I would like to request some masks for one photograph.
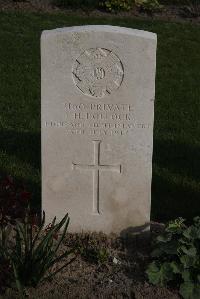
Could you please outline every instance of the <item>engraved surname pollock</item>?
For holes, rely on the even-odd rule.
[[[100,171],[113,171],[119,173],[121,173],[121,165],[105,165],[100,163],[100,145],[101,141],[99,140],[93,140],[93,144],[94,148],[93,147],[94,155],[94,160],[93,164],[82,164],[72,163],[72,169],[75,170],[84,170],[88,171],[88,170],[93,172],[93,214],[97,214],[98,215],[100,214],[99,203],[99,189]]]

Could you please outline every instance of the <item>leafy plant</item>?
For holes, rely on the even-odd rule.
[[[196,299],[200,298],[200,217],[196,217],[193,224],[187,227],[183,218],[179,218],[169,223],[166,227],[163,233],[156,238],[152,255],[154,260],[148,267],[146,272],[151,283],[157,285],[157,284],[162,286],[166,285],[171,281],[179,285],[179,290],[184,299]]]
[[[106,0],[101,2],[100,3],[101,7],[105,8],[107,11],[114,12],[120,11],[125,10],[123,11],[128,11],[132,8],[133,4],[133,0]]]
[[[25,286],[29,286],[36,287],[40,281],[42,281],[54,276],[74,260],[75,256],[54,271],[50,271],[53,266],[61,261],[66,257],[74,253],[74,250],[68,250],[59,255],[58,252],[66,234],[69,222],[68,214],[58,223],[56,225],[56,216],[53,220],[52,224],[48,226],[44,234],[45,214],[43,214],[42,222],[37,229],[32,224],[27,212],[24,223],[17,222],[15,229],[15,234],[13,247],[8,249],[7,251],[14,273],[15,282],[19,291],[22,292]],[[59,232],[62,228],[63,230],[59,238]]]
[[[79,237],[76,241],[75,246],[78,250],[82,258],[87,261],[92,263],[103,264],[107,262],[109,258],[109,253],[106,247],[104,245],[103,247],[100,240],[99,242],[89,234],[85,234],[81,237],[80,235]]]
[[[8,281],[15,281],[18,290],[22,293],[25,286],[31,286],[35,287],[41,281],[55,275],[75,259],[75,255],[68,261],[55,271],[51,271],[54,265],[58,263],[76,251],[72,250],[67,250],[63,253],[59,255],[60,246],[65,238],[69,222],[68,214],[58,223],[56,225],[56,217],[54,218],[52,223],[45,228],[45,214],[43,213],[42,222],[37,226],[37,216],[31,212],[30,205],[30,193],[26,191],[24,186],[15,182],[12,178],[9,176],[0,181],[0,260],[1,266],[0,285],[0,289],[2,289],[6,286]],[[61,229],[63,233],[59,233]]]
[[[161,9],[162,7],[159,2],[159,0],[135,0],[136,7],[137,5],[141,11],[150,12],[148,13],[153,13],[153,12]]]

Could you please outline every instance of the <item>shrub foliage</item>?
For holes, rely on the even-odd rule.
[[[184,219],[179,218],[167,225],[163,233],[156,238],[154,246],[155,247],[152,253],[153,261],[148,267],[146,272],[148,276],[149,280],[152,284],[164,286],[170,283],[176,283],[179,287],[180,293],[184,299],[200,299],[200,217],[195,217],[192,225],[186,226]]]
[[[61,7],[68,8],[77,9],[75,8],[89,9],[102,8],[106,10],[107,11],[111,12],[128,11],[135,6],[138,7],[143,10],[148,11],[152,11],[156,10],[161,7],[159,3],[159,0],[52,0],[54,4]]]
[[[100,5],[108,11],[113,12],[121,11],[125,10],[123,11],[129,11],[133,6],[133,2],[134,4],[133,0],[105,0],[100,3]]]
[[[162,7],[159,2],[159,0],[135,0],[135,5],[139,7],[141,11],[149,12],[153,12],[161,9]]]

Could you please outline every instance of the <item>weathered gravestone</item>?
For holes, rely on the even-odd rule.
[[[152,161],[155,78],[156,50],[156,35],[148,32],[117,27],[107,26],[83,26],[58,29],[43,32],[41,40],[42,80],[42,202],[48,222],[56,215],[60,219],[68,211],[71,219],[69,230],[74,232],[87,231],[120,232],[130,228],[138,228],[142,230],[147,227],[150,219]]]

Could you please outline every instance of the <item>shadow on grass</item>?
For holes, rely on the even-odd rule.
[[[0,150],[4,151],[10,155],[13,155],[20,160],[29,164],[33,167],[37,169],[40,169],[41,165],[41,136],[40,132],[21,132],[13,130],[8,130],[2,131],[1,129],[0,136]]]
[[[27,169],[24,168],[24,173],[16,174],[16,164],[14,170],[6,165],[5,161],[0,168],[0,176],[3,177],[10,175],[17,181],[24,184],[27,191],[31,192],[31,199],[32,207],[39,213],[41,209],[41,184],[36,178],[41,168],[41,138],[40,132],[21,132],[12,130],[8,130],[2,131],[1,129],[0,136],[0,151],[5,152],[8,160],[10,156],[16,158],[21,168],[20,172],[23,172],[23,166],[28,165]],[[29,171],[29,165],[31,168],[32,172],[27,175],[27,171]]]
[[[154,140],[154,161],[152,185],[152,219],[154,220],[163,221],[172,219],[178,217],[183,217],[189,220],[200,214],[200,148],[196,145],[178,143],[174,141]]]
[[[30,192],[31,194],[31,208],[39,215],[41,215],[41,186],[38,184],[30,180],[27,180],[23,178],[15,176],[4,168],[0,168],[0,180],[6,178],[7,176],[11,176],[14,180],[14,182],[17,186],[17,184],[22,185],[20,184],[24,185],[26,191]]]

